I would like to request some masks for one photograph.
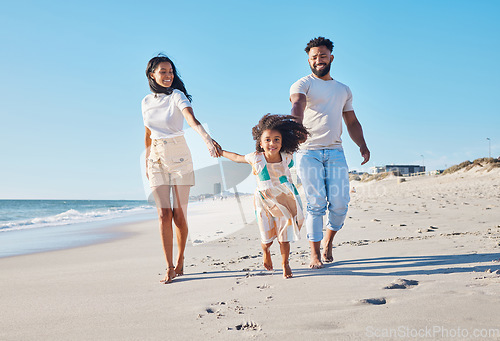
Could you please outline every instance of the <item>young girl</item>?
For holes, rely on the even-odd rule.
[[[291,116],[276,115],[266,114],[252,130],[253,137],[256,142],[256,151],[245,156],[223,150],[220,151],[223,156],[235,162],[250,164],[257,179],[257,187],[254,197],[254,205],[262,242],[264,268],[268,270],[273,270],[270,249],[273,241],[276,237],[280,245],[284,278],[292,278],[292,273],[289,263],[290,241],[294,241],[300,238],[299,232],[304,220],[301,201],[297,191],[292,182],[289,168],[293,166],[292,153],[296,151],[300,142],[306,139],[308,132],[302,124],[295,122]]]

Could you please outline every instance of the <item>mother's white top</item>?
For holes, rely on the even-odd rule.
[[[187,107],[191,107],[191,104],[183,92],[174,88],[172,94],[168,95],[160,93],[147,95],[142,101],[142,110],[144,125],[151,130],[151,139],[171,138],[177,136],[182,136],[184,133],[183,129],[184,117],[181,111]]]

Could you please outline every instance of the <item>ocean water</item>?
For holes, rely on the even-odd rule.
[[[114,224],[131,222],[156,218],[156,209],[146,201],[118,200],[0,200],[0,257],[5,257],[86,245],[117,237],[117,233],[104,228]]]
[[[146,201],[116,200],[0,200],[0,232],[4,232],[14,230],[38,228],[106,220],[149,211],[153,211],[153,207]]]

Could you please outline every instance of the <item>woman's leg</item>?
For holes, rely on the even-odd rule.
[[[171,186],[164,185],[153,188],[153,192],[158,212],[161,238],[165,257],[167,265],[167,273],[161,282],[170,283],[176,276],[174,269],[173,256],[173,236],[172,225],[173,213],[170,200],[170,192]]]
[[[290,269],[289,263],[290,243],[288,242],[279,242],[280,246],[280,251],[282,256],[283,276],[285,278],[291,278],[293,277],[291,267]]]
[[[190,186],[182,185],[174,185],[173,188],[174,205],[173,210],[173,218],[176,230],[177,243],[178,249],[177,261],[176,265],[175,270],[176,275],[183,275],[184,257],[184,253],[188,236],[187,212],[188,202],[189,198]]]

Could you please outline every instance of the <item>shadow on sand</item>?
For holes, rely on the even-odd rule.
[[[385,257],[359,259],[338,261],[331,263],[326,263],[323,269],[295,268],[292,267],[294,277],[325,276],[400,276],[444,274],[459,273],[484,272],[489,269],[492,271],[500,270],[500,253],[487,253],[481,254],[476,254],[441,255],[425,256]],[[228,278],[243,279],[247,277],[272,275],[282,277],[282,272],[280,268],[274,271],[256,270],[246,271],[222,270],[199,273],[189,273],[175,279],[176,282],[194,280]],[[498,261],[492,265],[485,265],[493,261]]]

